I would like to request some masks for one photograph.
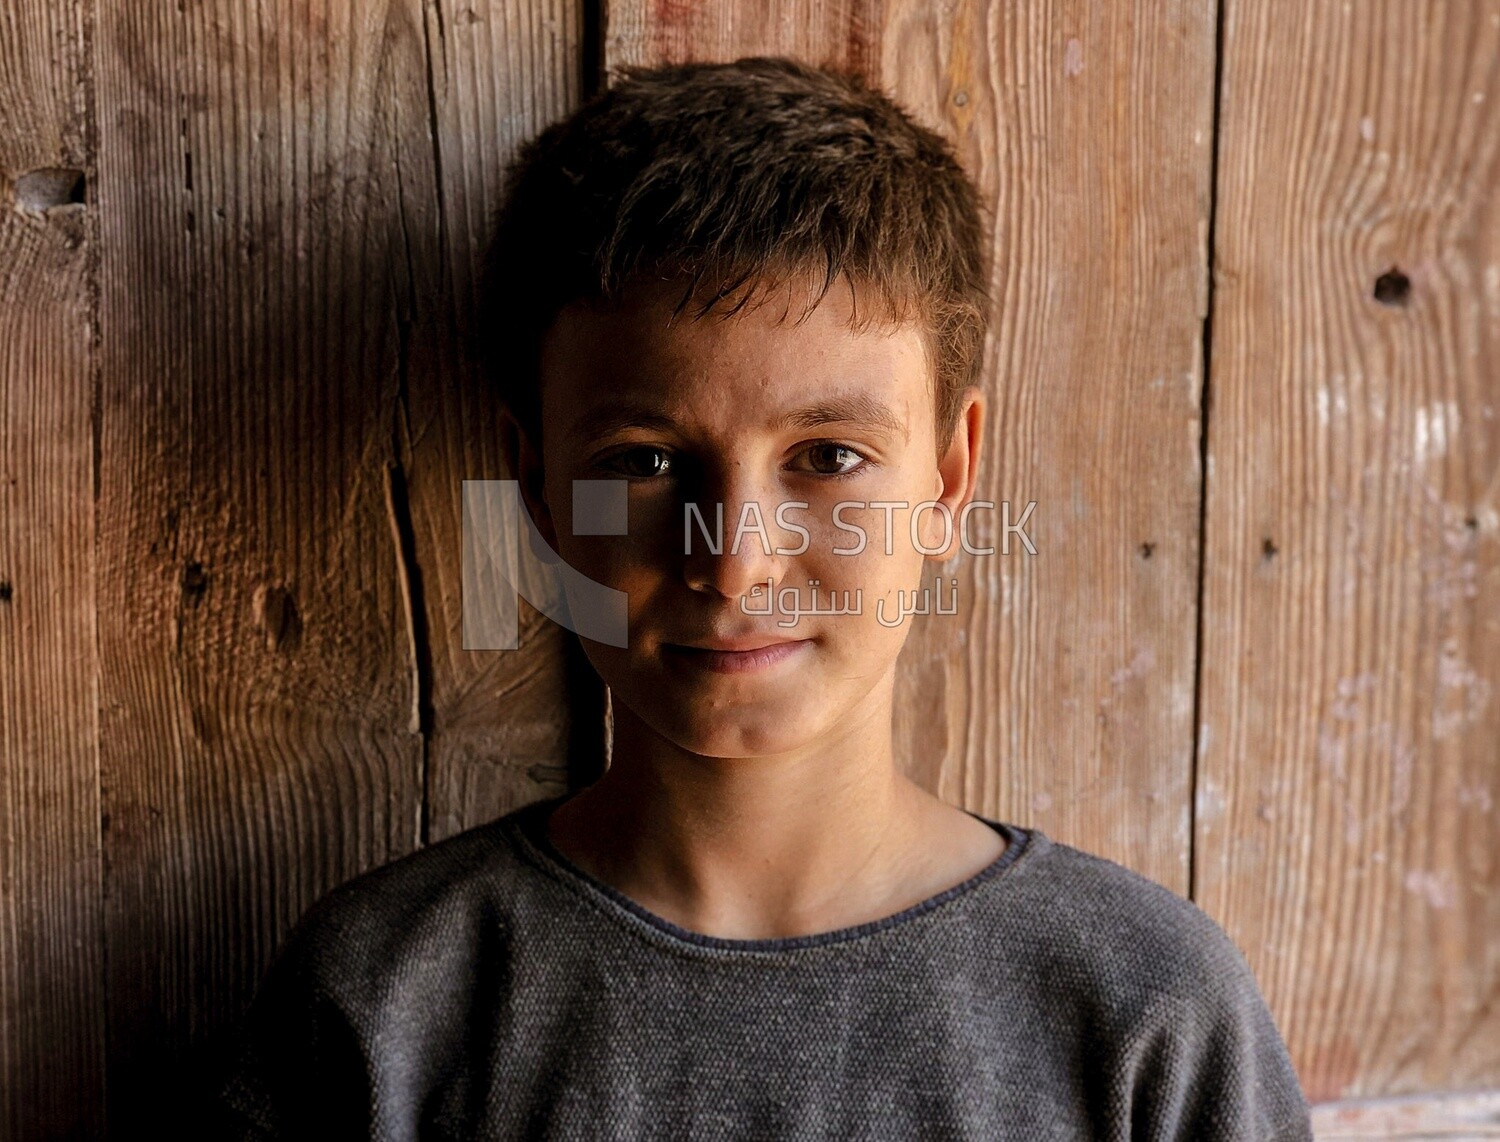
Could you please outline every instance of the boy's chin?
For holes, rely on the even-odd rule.
[[[813,711],[790,710],[784,703],[752,707],[737,705],[733,709],[713,711],[701,706],[690,709],[663,708],[658,704],[634,705],[632,712],[659,736],[685,752],[713,758],[750,758],[788,752],[805,746],[817,738],[823,727]]]
[[[703,727],[701,732],[688,731],[673,735],[674,744],[686,752],[709,758],[753,760],[757,758],[790,752],[809,744],[816,734],[812,731],[798,733],[795,728],[781,724],[773,726],[737,726],[729,733],[722,727]]]

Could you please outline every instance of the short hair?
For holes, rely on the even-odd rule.
[[[947,142],[857,75],[781,57],[746,57],[734,61],[622,67],[615,83],[523,145],[509,165],[486,256],[478,299],[477,339],[486,382],[538,446],[541,440],[540,349],[557,314],[574,301],[606,306],[641,279],[689,280],[675,313],[703,296],[695,321],[744,290],[723,317],[739,311],[761,285],[799,274],[824,275],[808,314],[841,274],[881,303],[851,326],[919,321],[931,370],[940,457],[956,425],[965,388],[978,382],[989,318],[989,249],[979,194]]]

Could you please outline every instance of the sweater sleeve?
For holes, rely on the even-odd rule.
[[[1307,1142],[1313,1139],[1308,1106],[1286,1047],[1245,958],[1216,925],[1204,956],[1177,977],[1173,986],[1154,997],[1129,1042],[1116,1093],[1116,1105],[1132,1139],[1169,1142]]]
[[[328,990],[320,984],[319,931],[305,920],[294,932],[263,981],[240,1028],[232,1063],[216,1091],[214,1137],[251,1142],[308,1138],[326,1139],[365,1138],[368,1119],[366,1070],[356,1034]]]

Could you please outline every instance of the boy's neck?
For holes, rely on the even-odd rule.
[[[548,823],[548,839],[570,861],[656,914],[694,932],[743,939],[778,938],[834,930],[890,916],[961,881],[994,861],[1004,849],[1004,839],[977,819],[931,795],[901,774],[893,762],[889,717],[853,720],[817,754],[746,758],[706,758],[682,754],[616,706],[615,760],[602,778],[555,809]]]

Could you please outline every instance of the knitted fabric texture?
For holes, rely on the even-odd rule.
[[[237,1060],[221,1091],[215,1136],[251,1139],[890,1139],[1311,1140],[1310,1116],[1295,1071],[1246,960],[1220,927],[1194,904],[1128,869],[1025,828],[980,818],[1010,841],[1003,856],[964,882],[886,919],[816,935],[765,940],[715,938],[677,927],[575,866],[547,841],[544,818],[564,797],[552,797],[366,874],[322,898],[297,925],[263,984],[243,1028]]]

